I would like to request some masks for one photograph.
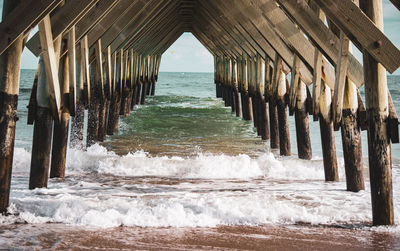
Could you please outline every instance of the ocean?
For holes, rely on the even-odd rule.
[[[85,150],[68,149],[66,175],[65,180],[51,179],[47,188],[28,190],[33,126],[27,125],[27,106],[35,70],[22,70],[16,136],[9,216],[0,216],[0,248],[45,249],[61,249],[74,247],[80,249],[208,249],[212,247],[223,249],[235,248],[254,249],[273,248],[322,249],[326,247],[386,249],[400,249],[400,148],[398,144],[392,145],[393,179],[395,225],[388,227],[372,227],[372,218],[369,180],[366,131],[362,132],[363,154],[366,190],[356,193],[346,191],[340,132],[335,132],[340,181],[333,183],[324,181],[319,123],[310,121],[310,127],[313,156],[311,161],[298,160],[297,155],[294,117],[290,117],[290,131],[293,156],[281,158],[276,150],[270,150],[268,141],[261,141],[251,123],[238,118],[215,96],[214,73],[160,73],[156,88],[156,96],[147,98],[147,105],[136,106],[130,115],[120,119],[118,132],[100,144],[96,144]],[[388,84],[396,109],[400,112],[400,76],[388,76]]]

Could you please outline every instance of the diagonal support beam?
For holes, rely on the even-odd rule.
[[[54,49],[53,39],[52,35],[50,18],[48,14],[39,24],[40,43],[43,50],[43,57],[45,68],[46,76],[46,80],[48,91],[51,112],[55,121],[59,122],[61,113],[61,105],[60,88],[58,76],[58,65],[56,61],[56,57]]]
[[[45,16],[55,9],[63,0],[44,0],[40,1],[34,0],[24,0],[26,1],[21,1],[19,5],[12,10],[0,24],[0,54],[2,54],[19,36],[35,26]]]
[[[391,73],[400,67],[400,51],[370,19],[363,13],[361,9],[350,0],[343,0],[339,1],[335,0],[314,0],[326,14],[349,38],[361,51],[364,49],[366,50]]]

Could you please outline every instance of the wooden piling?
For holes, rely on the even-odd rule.
[[[118,53],[114,53],[112,59],[113,70],[112,79],[113,77],[112,84],[113,82],[112,89],[111,100],[110,102],[108,118],[107,129],[107,135],[113,135],[116,130],[117,130],[118,126],[119,114],[121,101],[120,94],[121,90],[121,86],[120,82],[121,80],[120,75],[121,59],[117,60],[117,54]],[[118,54],[121,58],[123,56],[122,52]]]
[[[285,156],[290,156],[291,154],[290,134],[289,130],[288,113],[288,108],[286,98],[287,89],[286,80],[286,75],[280,70],[277,86],[277,111],[278,115],[279,135],[280,155]]]
[[[92,88],[91,89],[91,93],[92,93],[88,111],[87,135],[87,141],[86,146],[89,147],[96,143],[97,140],[98,142],[99,121],[100,109],[100,99],[99,101],[100,95],[98,85],[99,83],[96,82],[96,76],[95,78],[97,68],[96,63],[92,63],[90,68]]]
[[[84,119],[85,101],[84,88],[86,79],[85,75],[85,71],[84,50],[81,45],[81,51],[77,66],[77,73],[79,77],[79,88],[77,88],[77,98],[75,114],[72,118],[71,122],[70,141],[70,148],[83,149],[83,141]]]
[[[122,92],[120,109],[119,114],[120,115],[124,117],[126,116],[127,112],[127,108],[130,91],[129,74],[129,55],[128,51],[126,51],[124,57],[123,66],[122,85]]]
[[[300,78],[297,87],[296,103],[295,112],[295,119],[296,133],[298,153],[298,157],[301,159],[305,159],[309,160],[312,159],[312,150],[310,138],[309,123],[309,119],[306,107],[307,95],[307,88],[303,81]]]
[[[345,164],[346,180],[347,190],[350,191],[357,192],[365,189],[363,173],[362,148],[360,127],[357,118],[357,113],[358,103],[356,87],[347,77],[344,92],[341,125],[341,130],[343,150],[344,160]]]
[[[333,127],[332,114],[332,100],[331,89],[323,82],[325,81],[319,80],[320,87],[318,88],[320,91],[318,106],[319,121],[320,127],[321,142],[323,154],[323,161],[324,167],[325,181],[339,181],[338,168],[337,158],[336,153],[336,147]]]
[[[51,161],[50,178],[60,178],[64,179],[65,173],[65,169],[66,159],[68,140],[69,122],[70,118],[69,107],[69,73],[70,69],[69,64],[69,56],[67,55],[62,59],[61,68],[61,78],[60,82],[62,87],[62,100],[63,106],[61,116],[61,120],[57,122],[54,122],[52,148]]]
[[[386,69],[379,63],[365,50],[363,50],[366,106],[368,122],[368,148],[370,177],[373,225],[394,225],[394,220],[393,198],[392,185],[392,172],[391,147],[388,135],[388,94]],[[378,1],[366,0],[362,8],[366,14],[375,24],[381,30],[383,30],[382,1]]]
[[[49,174],[51,145],[53,126],[53,118],[57,122],[61,121],[60,110],[61,103],[60,94],[61,94],[58,76],[58,70],[61,41],[61,36],[54,41],[52,37],[50,19],[47,15],[39,24],[40,43],[44,51],[40,57],[39,64],[38,82],[37,91],[37,105],[33,137],[31,161],[29,185],[29,189],[47,187],[48,178]]]
[[[269,127],[270,145],[271,149],[275,149],[279,148],[279,137],[278,122],[277,109],[275,101],[275,98],[273,94],[273,82],[274,70],[269,64],[269,60],[265,68],[265,84],[264,97],[266,102],[268,106],[267,110],[269,119]]]
[[[154,78],[152,78],[151,82],[152,82],[150,95],[153,96],[155,95],[156,82]]]
[[[146,101],[147,91],[148,87],[148,83],[145,79],[144,82],[143,81],[141,88],[142,86],[141,90],[142,88],[140,103],[142,105],[144,105]]]
[[[40,56],[39,65],[40,63],[37,96],[38,105],[36,109],[36,113],[34,127],[32,149],[32,153],[29,184],[29,189],[47,187],[50,163],[51,144],[53,128],[53,120],[48,98],[46,74],[44,64],[43,56]]]
[[[9,198],[14,150],[15,132],[16,121],[18,120],[17,113],[18,96],[19,90],[20,67],[21,55],[24,44],[23,36],[21,34],[0,56],[0,119],[1,117],[0,124],[0,214],[6,213],[9,202]],[[14,9],[23,1],[11,0],[4,0],[3,5],[3,21]]]
[[[78,99],[77,99],[75,115],[72,119],[71,124],[70,143],[70,147],[73,148],[78,149],[82,149],[83,147],[83,140],[84,120],[84,104],[82,96],[78,93]],[[81,94],[83,91],[81,88]]]

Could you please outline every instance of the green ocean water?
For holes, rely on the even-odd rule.
[[[112,137],[107,138],[105,145],[121,153],[125,153],[141,149],[153,151],[159,154],[167,153],[172,154],[193,154],[199,151],[205,151],[218,152],[218,147],[223,152],[255,154],[262,152],[269,151],[269,144],[260,140],[257,136],[251,122],[246,122],[236,117],[230,112],[230,108],[225,108],[221,100],[215,98],[215,87],[212,73],[171,73],[161,72],[159,78],[156,89],[156,96],[147,98],[147,103],[143,106],[136,106],[131,115],[121,119],[119,131]],[[34,70],[22,70],[18,113],[20,119],[17,124],[16,141],[16,146],[30,149],[33,126],[26,125],[27,113],[27,106],[34,75]],[[396,110],[400,111],[400,76],[388,76],[388,84]],[[310,120],[311,141],[314,156],[321,157],[322,151],[320,140],[319,124]],[[290,117],[290,128],[292,152],[296,153],[294,117]],[[396,159],[400,158],[400,144],[392,144],[392,157]],[[341,139],[340,132],[335,132],[338,156],[342,156]],[[363,153],[367,155],[367,143],[366,131],[362,131]],[[363,96],[363,87],[360,92]]]

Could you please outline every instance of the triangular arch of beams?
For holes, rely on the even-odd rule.
[[[117,95],[128,95],[124,91],[150,81],[153,89],[157,78],[161,55],[183,32],[191,32],[214,55],[215,69],[215,80],[217,85],[235,89],[246,94],[263,96],[270,99],[284,94],[278,84],[280,76],[277,72],[292,73],[288,101],[291,112],[295,107],[301,85],[313,85],[311,112],[317,118],[321,113],[319,107],[321,82],[334,92],[332,108],[333,120],[337,126],[341,122],[344,96],[349,92],[346,83],[354,83],[357,88],[366,85],[367,110],[360,111],[377,120],[368,122],[370,129],[372,146],[376,151],[376,157],[370,157],[370,163],[379,166],[379,178],[385,180],[376,186],[388,186],[372,189],[373,193],[374,224],[393,224],[393,209],[390,205],[391,185],[387,176],[390,165],[388,144],[398,142],[398,120],[388,92],[383,67],[392,74],[400,65],[400,50],[383,34],[382,13],[382,1],[376,0],[162,0],[5,0],[3,20],[0,24],[0,54],[4,57],[11,57],[5,51],[14,50],[20,57],[20,51],[14,45],[26,38],[33,27],[39,24],[39,31],[25,45],[37,56],[41,55],[40,67],[46,76],[49,106],[56,122],[61,120],[62,108],[68,106],[70,113],[74,115],[76,108],[76,93],[83,93],[84,103],[89,104],[93,95],[103,101]],[[58,80],[58,64],[64,55],[69,55],[69,88]],[[362,65],[349,51],[349,40],[363,53],[366,64]],[[76,58],[80,58],[80,73],[83,84],[76,88]],[[13,84],[17,87],[2,86],[2,91],[10,95],[18,93],[18,83]],[[67,102],[61,99],[61,91],[69,93]],[[399,1],[390,0],[396,8],[400,9]],[[39,75],[38,85],[43,84]],[[376,215],[384,211],[383,216]]]

